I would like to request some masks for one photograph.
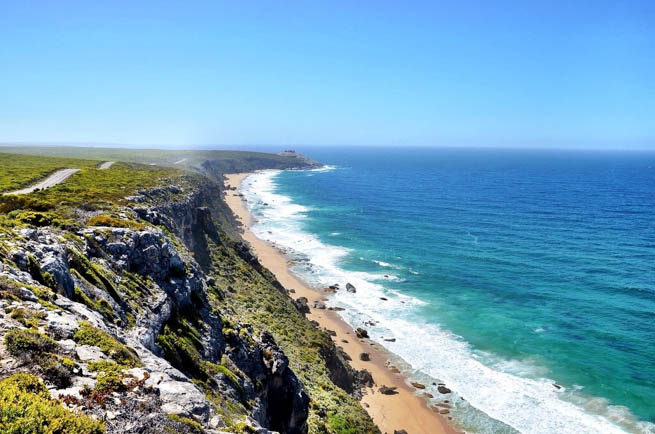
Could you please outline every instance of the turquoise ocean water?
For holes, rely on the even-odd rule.
[[[330,302],[346,308],[342,316],[355,327],[374,320],[369,334],[406,362],[405,373],[423,382],[444,381],[457,395],[453,418],[468,432],[576,433],[655,432],[655,183],[655,153],[494,150],[335,148],[312,148],[305,153],[331,167],[316,171],[272,171],[249,176],[241,187],[258,222],[253,229],[257,235],[286,249],[295,262],[294,271],[316,286],[350,282],[357,287],[356,295],[340,291]],[[395,336],[396,343],[381,340]]]

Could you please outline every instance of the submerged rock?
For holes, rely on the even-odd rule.
[[[356,293],[356,287],[350,283],[347,283],[346,286],[346,290],[351,293]]]

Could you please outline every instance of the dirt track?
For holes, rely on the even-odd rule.
[[[102,163],[99,167],[100,170],[105,170],[110,168],[115,162],[113,161],[110,161]]]
[[[69,177],[81,169],[63,169],[54,173],[44,180],[30,187],[15,191],[6,193],[3,194],[6,195],[12,194],[15,195],[28,194],[38,189],[45,189],[60,183],[64,181]]]

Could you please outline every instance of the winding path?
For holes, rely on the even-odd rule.
[[[81,169],[63,169],[54,173],[44,180],[30,187],[15,191],[11,192],[4,193],[4,195],[15,195],[28,194],[33,192],[38,189],[45,189],[60,183],[64,181],[69,177]]]
[[[98,166],[99,170],[105,170],[110,168],[115,162],[113,161],[109,161],[102,163],[99,167]]]

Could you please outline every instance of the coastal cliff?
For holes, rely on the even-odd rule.
[[[2,196],[0,200],[0,396],[3,433],[28,428],[27,432],[96,433],[223,432],[340,433],[379,432],[356,398],[359,389],[371,376],[352,369],[324,330],[320,330],[300,313],[280,283],[261,265],[236,230],[234,218],[223,200],[222,173],[235,164],[215,161],[204,164],[202,173],[119,162],[104,172],[91,163],[63,184],[25,196]],[[313,167],[316,163],[293,156],[286,167],[275,160],[274,168]],[[266,161],[256,161],[259,169]]]

